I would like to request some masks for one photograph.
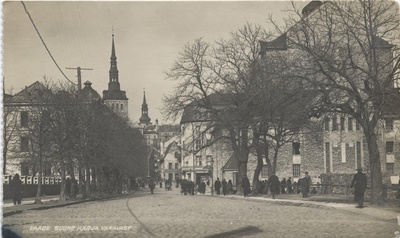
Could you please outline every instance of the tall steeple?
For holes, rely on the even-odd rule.
[[[119,72],[117,68],[117,59],[115,51],[114,34],[112,34],[112,48],[110,60],[109,80],[109,90],[114,91],[120,90],[120,86],[118,76],[119,76]]]
[[[151,120],[148,115],[148,106],[146,101],[145,90],[143,93],[143,101],[141,109],[142,109],[142,115],[139,120],[141,125],[142,124],[149,125]]]
[[[117,66],[117,60],[115,48],[114,37],[114,31],[112,34],[112,45],[110,61],[109,80],[108,86],[108,90],[103,90],[103,99],[106,105],[108,105],[114,112],[121,113],[127,115],[128,113],[128,99],[126,96],[126,92],[120,90],[119,76],[119,72]]]

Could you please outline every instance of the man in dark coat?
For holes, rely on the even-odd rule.
[[[242,179],[242,186],[244,197],[247,197],[250,192],[250,183],[248,178],[246,177],[248,176],[244,176]]]
[[[279,194],[280,186],[280,182],[278,177],[274,174],[272,175],[271,175],[269,179],[268,178],[270,191],[272,195],[272,198],[275,199],[275,196],[278,192]]]
[[[218,177],[214,184],[214,188],[217,193],[217,195],[221,195],[220,194],[221,183]]]
[[[70,177],[67,177],[65,183],[65,196],[68,200],[71,196],[71,181]]]
[[[13,200],[14,205],[19,204],[21,204],[23,189],[22,182],[20,179],[20,178],[19,174],[15,174],[13,178],[10,183],[11,190],[12,194]]]
[[[222,185],[223,195],[226,195],[227,193],[227,181],[224,179],[223,178]]]
[[[292,184],[291,177],[289,177],[286,183],[287,183],[288,193],[291,194],[292,194],[293,190],[292,188]]]
[[[362,169],[360,167],[358,170],[357,168],[357,173],[354,175],[353,180],[350,187],[353,188],[354,186],[355,190],[355,198],[358,203],[357,209],[358,208],[363,208],[364,197],[364,193],[366,189],[367,185],[367,180],[366,175],[362,173]]]

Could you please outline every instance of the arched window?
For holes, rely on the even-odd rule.
[[[114,103],[112,103],[111,108],[113,111],[114,109]]]
[[[120,107],[121,110],[123,110],[123,104],[121,104]]]

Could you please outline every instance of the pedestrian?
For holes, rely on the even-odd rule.
[[[222,181],[222,185],[223,195],[225,196],[227,193],[227,182],[224,178]]]
[[[220,194],[221,183],[218,177],[214,184],[214,188],[217,193],[217,195],[221,195]]]
[[[244,197],[247,197],[250,192],[250,184],[249,180],[245,174],[242,179],[242,186]]]
[[[286,183],[287,183],[287,187],[289,195],[290,193],[291,195],[293,191],[291,177],[289,177]]]
[[[228,180],[227,189],[227,193],[229,194],[233,194],[233,187],[232,180]]]
[[[23,191],[22,180],[21,182],[20,177],[18,173],[16,173],[10,183],[10,185],[13,201],[14,205],[21,204],[22,197]]]
[[[206,186],[206,184],[204,180],[202,180],[202,182],[200,184],[200,193],[205,194]]]
[[[155,184],[152,179],[151,180],[150,178],[148,183],[151,193],[152,194],[153,194],[155,186]]]
[[[284,194],[286,193],[286,180],[284,177],[281,181],[281,193]]]
[[[159,187],[162,188],[162,181],[159,182]]]
[[[364,193],[366,189],[367,185],[367,179],[365,174],[363,173],[361,168],[359,168],[358,167],[357,172],[354,176],[350,187],[353,188],[354,186],[355,200],[356,200],[358,204],[356,207],[359,208],[363,208],[364,197]]]
[[[71,181],[70,177],[67,177],[65,183],[65,195],[66,199],[69,199],[71,196]]]
[[[308,181],[307,193],[310,193],[310,186],[312,185],[312,181],[310,176],[309,175],[307,171],[305,173],[305,177]]]
[[[310,183],[308,182],[310,181],[307,176],[308,175],[307,171],[304,176],[304,177],[299,180],[301,182],[299,182],[300,184],[302,196],[303,198],[307,198],[308,196]]]
[[[279,179],[275,174],[274,172],[269,178],[268,181],[269,181],[269,185],[270,191],[272,195],[272,197],[274,200],[277,193],[278,195],[280,188],[280,183]]]
[[[264,185],[263,194],[268,194],[269,186],[268,180],[264,180]]]

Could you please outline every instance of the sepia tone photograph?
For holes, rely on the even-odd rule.
[[[212,1],[2,1],[2,62],[1,131],[2,237],[149,237],[153,238],[176,237],[182,238],[281,237],[343,237],[400,238],[400,10],[398,1],[381,0],[327,1],[312,0],[292,1]]]

